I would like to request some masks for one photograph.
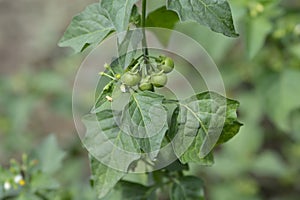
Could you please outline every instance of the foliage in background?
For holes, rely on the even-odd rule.
[[[9,168],[4,168],[0,166],[0,199],[34,200],[47,199],[54,199],[58,200],[71,199],[95,199],[95,195],[87,183],[83,188],[79,184],[77,174],[78,173],[73,171],[72,167],[63,162],[66,156],[65,152],[61,150],[54,136],[50,135],[31,153],[28,155],[23,153],[21,163],[14,159],[11,159]],[[72,176],[68,177],[67,172],[70,168]],[[63,179],[58,176],[60,173],[64,175]]]
[[[241,103],[240,112],[240,118],[245,124],[239,135],[215,153],[216,164],[209,168],[200,168],[196,166],[190,166],[191,170],[189,174],[202,176],[206,185],[214,185],[214,187],[204,189],[208,200],[272,199],[297,200],[299,192],[300,151],[299,124],[299,104],[292,102],[299,97],[299,65],[300,61],[299,40],[300,7],[299,2],[294,0],[270,1],[264,0],[260,1],[230,0],[232,11],[241,39],[233,40],[214,33],[194,23],[175,24],[175,28],[189,35],[203,45],[217,63],[224,79],[228,96],[238,99]],[[47,117],[54,119],[62,114],[64,118],[72,121],[70,111],[71,105],[70,98],[72,85],[60,88],[60,92],[50,95],[47,88],[37,94],[26,84],[22,93],[13,88],[20,88],[17,83],[25,81],[30,84],[36,76],[49,74],[60,82],[75,74],[76,68],[81,61],[70,57],[66,63],[65,53],[54,45],[66,23],[74,12],[82,10],[86,2],[74,1],[72,7],[59,1],[39,1],[29,0],[23,3],[20,8],[16,6],[7,8],[1,4],[6,10],[2,10],[0,20],[16,21],[29,27],[32,32],[25,32],[34,38],[35,46],[25,45],[21,42],[28,41],[23,32],[10,24],[8,29],[2,28],[0,33],[7,31],[10,36],[9,30],[15,30],[13,39],[18,38],[16,48],[12,45],[2,45],[15,57],[15,50],[26,51],[34,63],[25,62],[23,56],[15,60],[21,69],[29,66],[33,69],[27,72],[23,70],[10,72],[15,74],[1,74],[0,87],[1,96],[0,101],[1,124],[0,129],[0,163],[6,166],[10,156],[19,158],[22,153],[33,148],[44,135],[53,131],[59,135],[68,135],[59,140],[67,152],[67,156],[62,172],[54,175],[68,181],[63,181],[59,190],[64,191],[72,190],[74,194],[85,191],[90,193],[88,185],[87,178],[78,178],[78,174],[86,174],[85,154],[78,154],[82,149],[79,142],[75,142],[71,139],[77,137],[76,133],[69,131],[74,127],[70,124],[67,131],[65,126],[56,122],[48,121],[48,128],[42,127],[36,115],[19,114],[26,117],[18,117],[14,110],[24,113],[22,107],[27,105],[26,97],[34,96],[43,102],[40,109],[48,113]],[[265,23],[256,22],[258,27],[246,30],[246,21],[266,21],[272,29],[263,34],[257,34],[258,39],[250,39],[250,32],[257,33],[262,29],[266,29]],[[163,6],[164,1],[149,1],[149,13]],[[259,46],[246,48],[252,49],[254,56],[250,61],[249,51],[245,48],[249,37],[248,45]],[[262,12],[251,11],[258,3],[264,5]],[[145,181],[146,177],[126,177],[131,181]],[[51,30],[55,34],[43,34],[37,30]],[[41,78],[38,83],[48,86],[46,78]],[[45,10],[48,14],[42,18],[38,10]],[[2,15],[9,12],[13,13],[14,17],[8,18]],[[0,34],[1,41],[12,41]],[[33,126],[22,126],[28,120]],[[53,61],[57,64],[55,69],[51,68]],[[37,9],[31,5],[45,6]],[[29,106],[29,113],[36,111]],[[14,1],[6,1],[6,4],[14,4]],[[60,112],[55,114],[57,104]],[[77,199],[76,194],[69,199]],[[79,199],[96,199],[84,197]],[[10,69],[15,66],[9,65]],[[45,71],[44,67],[50,68]]]

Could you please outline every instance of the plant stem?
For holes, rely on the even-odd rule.
[[[145,31],[146,15],[146,10],[147,0],[142,0],[142,17],[141,22],[143,37],[142,43],[143,51],[144,58],[146,63],[149,62],[145,59],[148,57],[148,52],[147,43]]]

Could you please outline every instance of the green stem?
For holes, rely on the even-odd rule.
[[[116,78],[110,75],[105,73],[106,72],[100,72],[99,75],[108,77],[109,78],[113,80],[118,80]]]
[[[131,70],[132,71],[134,71],[139,67],[140,63],[139,62],[135,64]]]
[[[143,35],[142,45],[143,49],[143,53],[145,60],[146,64],[147,63],[146,59],[148,56],[148,51],[146,37],[145,31],[146,15],[146,10],[147,0],[142,0],[142,16],[141,23]]]
[[[143,55],[143,54],[139,56],[134,60],[138,60],[145,55]]]

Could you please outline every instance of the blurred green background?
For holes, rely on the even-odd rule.
[[[282,200],[296,200],[300,198],[300,70],[300,2],[296,0],[230,0],[235,23],[240,36],[237,40],[210,31],[204,27],[190,23],[176,25],[176,29],[189,35],[205,47],[216,63],[223,77],[228,97],[238,99],[241,104],[239,112],[240,119],[244,124],[239,134],[232,140],[216,151],[215,165],[208,167],[192,166],[191,173],[204,177],[208,200],[254,200],[259,199]],[[57,48],[57,43],[73,15],[84,9],[86,5],[95,1],[72,0],[72,2],[65,0],[42,1],[38,0],[0,0],[0,158],[0,165],[7,168],[12,157],[20,161],[24,152],[39,151],[41,142],[50,134],[54,134],[57,139],[59,147],[64,151],[61,168],[55,170],[55,175],[61,184],[59,189],[68,194],[60,199],[95,199],[89,187],[89,166],[87,153],[81,145],[73,123],[71,101],[73,82],[78,67],[86,55],[73,55],[70,49]],[[163,0],[152,0],[148,8],[154,9],[160,6]],[[54,158],[57,152],[49,150],[48,159]],[[49,148],[58,147],[54,141],[50,144]]]

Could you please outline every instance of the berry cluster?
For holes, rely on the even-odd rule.
[[[143,55],[133,60],[129,66],[127,66],[122,75],[114,73],[114,72],[110,66],[106,64],[105,67],[107,69],[111,72],[113,76],[107,74],[103,72],[99,73],[114,80],[118,81],[120,80],[123,86],[127,87],[131,87],[138,86],[139,90],[143,91],[147,90],[154,91],[154,87],[160,88],[166,85],[168,79],[166,74],[171,72],[174,68],[174,61],[169,57],[162,55],[157,57],[151,56],[145,56]]]

